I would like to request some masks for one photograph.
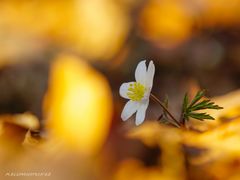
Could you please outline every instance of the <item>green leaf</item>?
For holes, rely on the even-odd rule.
[[[185,94],[183,102],[182,113],[183,120],[188,120],[190,117],[195,119],[202,120],[206,119],[210,120],[214,120],[214,118],[208,114],[206,113],[197,113],[196,111],[200,110],[209,109],[217,109],[215,110],[223,109],[223,108],[217,105],[209,99],[205,99],[201,100],[204,96],[205,92],[203,89],[202,91],[198,91],[193,99],[189,105],[189,101],[187,93]]]
[[[223,108],[217,105],[213,102],[210,101],[212,100],[207,99],[209,100],[204,100],[190,108],[191,112],[192,111],[207,109],[223,109]]]
[[[198,91],[194,98],[189,106],[190,107],[191,107],[195,104],[204,96],[205,92],[205,90],[200,90],[202,91]]]
[[[214,118],[208,114],[206,113],[189,113],[188,116],[199,120],[209,119],[210,120],[214,120]]]
[[[201,110],[203,108],[207,109],[205,107],[208,105],[214,104],[215,103],[210,103],[212,102],[208,99],[209,100],[204,100],[196,104],[190,108],[192,110],[190,111]]]
[[[186,93],[184,97],[183,104],[183,112],[186,112],[188,107],[189,100],[188,99],[188,94]]]

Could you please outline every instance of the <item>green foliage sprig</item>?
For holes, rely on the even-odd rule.
[[[224,108],[217,105],[209,99],[204,98],[205,94],[205,90],[202,90],[197,92],[194,98],[190,102],[189,99],[188,94],[185,94],[184,100],[183,101],[182,118],[183,121],[188,120],[191,118],[203,121],[204,120],[214,120],[214,118],[210,115],[206,113],[202,112],[196,112],[200,110],[211,109],[215,109],[217,110],[222,109]]]

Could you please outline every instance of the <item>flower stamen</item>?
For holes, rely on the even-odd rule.
[[[140,101],[144,96],[146,90],[145,85],[144,87],[141,83],[137,82],[135,82],[131,84],[130,85],[128,89],[127,96],[133,101]]]

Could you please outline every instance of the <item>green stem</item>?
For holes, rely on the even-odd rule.
[[[177,125],[177,127],[180,127],[181,125],[176,119],[169,111],[165,106],[156,96],[151,93],[150,95],[151,99],[158,103],[164,110],[171,118],[174,122],[174,125]]]

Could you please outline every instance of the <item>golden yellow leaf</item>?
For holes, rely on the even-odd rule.
[[[109,129],[112,112],[112,101],[111,92],[107,80],[98,72],[89,66],[86,62],[73,56],[61,55],[56,58],[52,65],[50,76],[49,87],[45,100],[44,109],[44,114],[47,121],[47,128],[57,141],[63,142],[69,148],[76,148],[84,154],[93,154],[97,152],[104,142],[108,133]]]

